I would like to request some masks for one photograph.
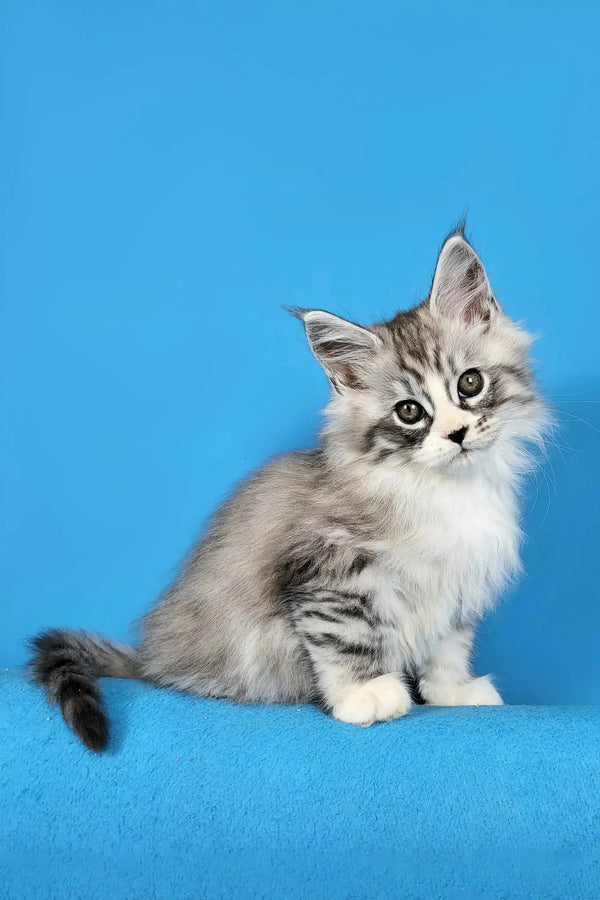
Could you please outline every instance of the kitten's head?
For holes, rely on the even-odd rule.
[[[537,393],[528,355],[531,338],[501,310],[492,292],[484,267],[461,230],[450,234],[441,248],[429,297],[421,304],[382,323],[363,327],[321,310],[301,310],[298,314],[303,319],[310,347],[327,374],[333,389],[325,440],[331,452],[364,461],[458,474],[476,470],[502,457],[516,466],[520,442],[538,439],[545,409]]]

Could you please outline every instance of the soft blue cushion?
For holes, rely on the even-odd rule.
[[[104,693],[113,728],[109,751],[98,757],[83,748],[38,691],[8,669],[0,681],[1,765],[0,896],[11,900],[149,898],[284,898],[288,900],[383,898],[584,898],[600,898],[600,712],[597,708],[527,707],[455,709],[418,708],[405,719],[363,730],[334,721],[311,707],[242,707],[180,695],[133,682],[104,682]]]

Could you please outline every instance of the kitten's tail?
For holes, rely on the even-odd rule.
[[[101,751],[106,745],[108,737],[108,720],[102,708],[98,680],[102,676],[125,678],[137,678],[141,675],[137,649],[91,634],[71,630],[53,629],[41,633],[28,643],[33,655],[29,663],[29,670],[32,680],[45,688],[48,701],[58,704],[65,720],[69,726],[88,748],[95,752]]]

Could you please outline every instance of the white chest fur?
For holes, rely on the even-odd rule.
[[[376,591],[378,605],[383,616],[392,624],[398,651],[415,659],[427,654],[431,646],[458,620],[477,618],[494,602],[503,585],[518,567],[519,531],[514,493],[510,485],[497,485],[481,477],[458,479],[433,479],[402,499],[395,521],[395,532],[382,554]]]

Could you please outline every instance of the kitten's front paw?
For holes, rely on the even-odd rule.
[[[484,676],[474,679],[470,682],[462,686],[463,696],[461,705],[503,705],[503,700],[499,693],[491,682],[490,676]]]
[[[493,685],[489,675],[472,679],[464,684],[454,685],[430,685],[423,693],[424,698],[428,704],[438,706],[474,706],[503,705],[503,701],[500,695]]]
[[[341,721],[365,727],[369,726],[376,721],[386,721],[402,716],[408,712],[412,704],[411,696],[406,686],[395,675],[382,675],[350,689],[344,694],[341,700],[334,705],[332,712],[333,716]]]

